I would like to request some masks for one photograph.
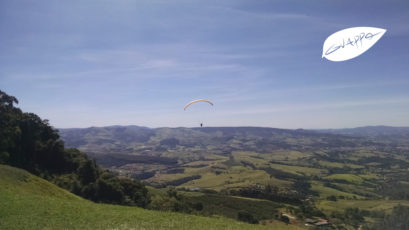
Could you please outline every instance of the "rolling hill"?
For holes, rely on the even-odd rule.
[[[386,132],[383,127],[357,129],[359,134],[353,135],[342,130],[338,132],[321,130],[293,130],[253,127],[162,128],[153,129],[135,126],[112,126],[81,129],[62,129],[59,134],[69,147],[78,148],[97,160],[101,166],[109,169],[119,175],[137,178],[152,186],[159,188],[174,186],[180,191],[209,193],[195,200],[203,200],[203,204],[212,203],[221,198],[210,194],[217,194],[228,199],[235,196],[259,199],[276,202],[297,217],[297,221],[302,222],[307,218],[318,217],[332,218],[331,223],[353,229],[360,225],[373,223],[398,204],[409,205],[409,145],[405,129],[390,129]],[[356,208],[361,209],[363,214],[350,215]],[[220,214],[230,218],[229,210]],[[347,219],[356,216],[363,219]],[[217,208],[213,208],[211,213],[215,214]]]
[[[31,174],[23,170],[4,165],[0,165],[0,229],[90,229],[116,229],[120,230],[131,229],[244,229],[302,229],[296,226],[288,225],[281,223],[273,223],[268,226],[256,225],[252,225],[224,218],[212,218],[168,212],[152,211],[136,207],[129,207],[94,203],[74,195],[60,188],[49,182]]]

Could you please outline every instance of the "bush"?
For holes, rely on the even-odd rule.
[[[287,224],[291,223],[290,222],[290,220],[288,216],[282,215],[280,218],[280,220]]]
[[[259,222],[252,214],[246,211],[243,210],[238,212],[237,218],[239,221],[246,222],[252,224],[258,224]]]
[[[326,199],[330,201],[337,201],[337,200],[336,196],[332,195],[331,196],[327,196],[327,198]]]
[[[193,203],[193,207],[196,211],[200,211],[203,210],[203,203],[199,202],[194,204]]]

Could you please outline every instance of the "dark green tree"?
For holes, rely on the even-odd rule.
[[[258,224],[259,222],[252,214],[246,211],[242,210],[238,212],[237,217],[238,220],[241,221],[253,224]]]

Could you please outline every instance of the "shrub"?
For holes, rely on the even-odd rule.
[[[259,222],[252,214],[246,211],[242,210],[240,211],[239,211],[237,215],[237,219],[240,221],[245,222],[252,224],[258,224]]]

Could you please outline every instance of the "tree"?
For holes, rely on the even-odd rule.
[[[13,96],[10,96],[6,94],[6,93],[1,90],[0,91],[0,107],[4,107],[13,108],[13,103],[18,104],[18,100]]]
[[[126,178],[122,178],[121,180],[120,178],[120,184],[126,200],[129,205],[136,205],[141,207],[145,207],[149,204],[150,200],[149,196],[148,195],[148,191],[141,182]]]
[[[81,183],[85,185],[86,184],[88,184],[92,182],[95,182],[98,177],[98,172],[96,169],[97,167],[94,161],[90,161],[89,160],[82,162],[82,163],[78,169],[78,173]]]
[[[311,188],[311,184],[304,179],[297,179],[292,186],[294,190],[295,190],[300,193],[300,194],[305,196],[305,195],[309,194],[309,189]]]
[[[291,223],[290,222],[290,220],[288,216],[284,215],[283,214],[280,218],[280,220],[287,224]]]
[[[237,217],[238,220],[241,221],[253,224],[258,224],[259,221],[250,213],[246,211],[242,210],[238,212]]]
[[[330,201],[337,201],[337,200],[336,196],[332,195],[331,196],[327,196],[327,198],[326,199]]]

